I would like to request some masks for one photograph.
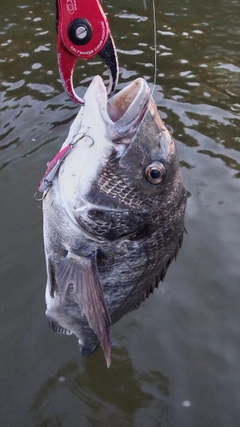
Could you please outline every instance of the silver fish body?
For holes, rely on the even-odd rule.
[[[77,336],[83,354],[88,354],[101,344],[108,367],[110,366],[111,352],[110,325],[135,308],[150,294],[164,277],[171,262],[176,256],[181,245],[184,231],[184,217],[186,205],[186,193],[181,175],[175,143],[160,116],[145,79],[137,79],[128,86],[108,100],[105,87],[101,78],[96,75],[87,91],[85,97],[85,106],[81,108],[70,129],[69,134],[62,148],[72,143],[72,148],[62,163],[43,199],[44,240],[47,274],[46,299],[47,307],[46,315],[50,324],[56,332],[69,334],[73,333]]]

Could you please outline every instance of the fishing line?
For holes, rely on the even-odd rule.
[[[154,57],[154,68],[153,83],[153,87],[151,93],[152,97],[156,86],[157,74],[157,30],[156,17],[156,13],[155,0],[152,0],[153,19],[153,33]]]
[[[157,30],[156,17],[156,13],[155,0],[152,0],[153,21],[153,49],[154,53],[153,64],[154,68],[153,79],[153,86],[151,91],[151,95],[147,104],[145,112],[143,116],[144,117],[148,110],[148,105],[150,105],[151,101],[151,97],[153,97],[153,94],[156,86],[157,74]],[[147,8],[146,6],[146,2],[147,1],[143,0],[143,4],[145,8]],[[142,122],[138,125],[137,130],[137,132],[142,123]]]

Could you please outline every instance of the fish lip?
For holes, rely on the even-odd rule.
[[[94,86],[96,99],[98,103],[100,112],[103,120],[107,123],[110,139],[115,142],[124,137],[133,135],[136,131],[142,120],[146,111],[151,98],[150,88],[145,79],[141,78],[136,79],[111,97],[112,98],[107,99],[106,89],[102,79],[100,76],[95,76],[91,84]]]

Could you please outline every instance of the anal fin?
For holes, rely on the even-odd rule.
[[[97,268],[96,257],[96,253],[94,253],[88,257],[80,257],[69,252],[68,254],[64,259],[58,269],[56,277],[59,292],[62,298],[63,298],[67,291],[69,285],[73,284],[73,298],[87,318],[90,327],[96,335],[102,346],[107,366],[109,367],[111,363],[111,351],[110,328],[111,320],[106,306]]]
[[[49,328],[50,326],[53,330],[55,332],[59,334],[67,335],[71,335],[72,333],[71,331],[65,328],[60,325],[54,320],[50,317],[47,317]]]

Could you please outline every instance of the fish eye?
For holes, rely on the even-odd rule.
[[[158,161],[155,161],[146,167],[145,172],[146,177],[149,182],[153,184],[157,184],[161,183],[166,173],[166,168],[164,164]]]

